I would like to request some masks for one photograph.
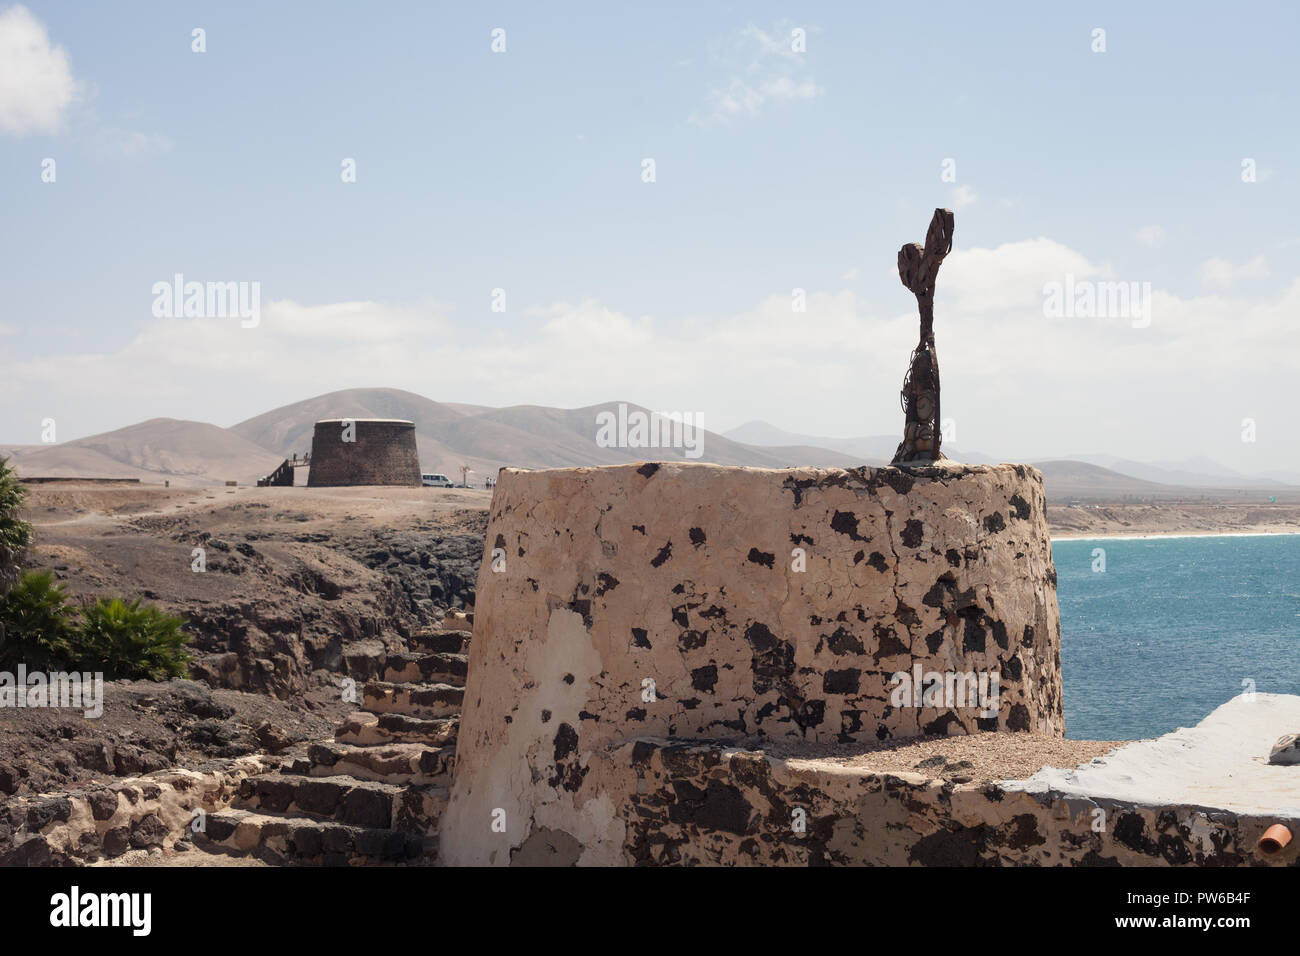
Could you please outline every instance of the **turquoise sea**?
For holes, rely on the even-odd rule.
[[[1300,535],[1061,540],[1053,543],[1062,625],[1062,659],[1067,739],[1123,740],[1150,737],[1196,723],[1217,706],[1248,688],[1242,682],[1253,681],[1258,692],[1300,694]],[[1104,571],[1094,570],[1096,549],[1104,549]]]

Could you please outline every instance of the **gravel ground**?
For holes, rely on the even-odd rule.
[[[988,733],[967,736],[923,737],[883,742],[876,745],[851,744],[847,745],[801,746],[798,751],[774,747],[767,749],[773,756],[784,757],[793,765],[827,763],[864,772],[915,772],[958,782],[1023,779],[1048,766],[1072,768],[1105,754],[1127,742],[1082,741],[1016,733]]]
[[[266,751],[283,752],[310,741],[329,737],[339,719],[355,706],[323,693],[316,699],[278,700],[267,695],[222,689],[213,690],[201,682],[174,680],[165,682],[117,681],[104,683],[103,716],[91,720],[83,716],[83,711],[55,708],[6,709],[0,712],[0,802],[6,795],[57,792],[67,788],[181,766],[192,769],[226,765],[230,758]]]
[[[262,867],[270,865],[250,855],[242,855],[216,850],[206,850],[191,847],[183,851],[166,851],[156,848],[152,850],[131,850],[117,857],[91,864],[100,867]]]

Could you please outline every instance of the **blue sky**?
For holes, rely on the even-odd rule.
[[[1300,468],[1296,413],[1300,136],[1294,58],[1300,15],[1295,4],[929,4],[923,13],[897,4],[462,4],[26,4],[21,16],[0,0],[0,36],[42,29],[53,57],[63,56],[70,86],[41,93],[0,64],[0,257],[0,442],[39,442],[41,419],[56,416],[63,440],[162,415],[230,424],[283,402],[355,385],[394,385],[446,401],[580,405],[621,398],[664,410],[697,410],[717,430],[759,417],[792,431],[845,436],[898,430],[897,391],[915,333],[915,305],[893,271],[898,246],[921,239],[934,206],[956,209],[956,250],[940,274],[937,324],[946,409],[956,416],[959,445],[1012,456],[1104,452],[1155,460],[1205,454],[1247,471]],[[1152,327],[1043,317],[1042,284],[1062,273],[1152,284]],[[260,282],[264,321],[254,330],[223,320],[156,319],[151,286],[179,272],[189,279]],[[807,290],[808,312],[790,311],[792,289]],[[1258,441],[1240,441],[1244,418],[1259,421]],[[343,159],[356,159],[356,183],[340,182]],[[789,49],[794,28],[807,31],[806,53]],[[191,52],[193,28],[206,30],[206,53]],[[491,52],[491,30],[506,30],[506,52]],[[494,288],[506,289],[506,313],[490,310]],[[40,181],[45,157],[56,160],[56,182]],[[654,158],[656,181],[642,182],[642,159]],[[1105,29],[1105,53],[1092,52],[1094,28]],[[956,182],[941,180],[943,160],[955,160]],[[1255,160],[1256,181],[1241,181],[1245,158]]]

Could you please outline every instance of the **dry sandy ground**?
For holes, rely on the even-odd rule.
[[[802,743],[796,751],[774,746],[767,749],[772,755],[787,757],[792,765],[827,763],[865,773],[916,773],[961,783],[972,781],[996,781],[1024,779],[1046,766],[1072,768],[1105,754],[1127,742],[1065,740],[1028,734],[990,733],[966,736],[924,737],[885,742],[870,747],[860,744],[810,746]]]
[[[183,844],[187,849],[166,851],[156,848],[149,850],[131,850],[119,856],[88,864],[97,867],[128,867],[132,868],[177,867],[265,867],[271,865],[252,855],[227,852],[220,849],[199,848]]]
[[[276,508],[271,517],[309,530],[341,521],[393,527],[428,528],[428,519],[436,514],[440,531],[470,530],[477,523],[469,514],[457,516],[456,512],[487,511],[492,493],[483,489],[367,488],[164,488],[151,485],[127,486],[65,484],[29,485],[29,517],[40,527],[56,528],[74,524],[106,529],[130,517],[152,516],[161,530],[181,518],[201,519],[205,514],[230,514],[233,505]],[[1098,536],[1251,533],[1300,533],[1300,504],[1171,503],[1151,504],[1116,503],[1075,507],[1048,504],[1048,518],[1053,538]]]
[[[227,510],[233,506],[254,503],[276,509],[275,518],[307,525],[348,520],[383,525],[408,524],[416,528],[433,514],[444,515],[463,509],[486,510],[492,493],[481,489],[394,488],[375,487],[345,488],[267,487],[165,488],[154,485],[105,485],[70,483],[28,484],[28,518],[40,528],[79,524],[110,526],[126,518],[196,516]],[[453,530],[440,523],[439,528]]]
[[[454,536],[481,536],[490,495],[489,491],[422,488],[266,488],[250,487],[195,489],[78,484],[29,485],[26,515],[36,530],[31,566],[50,568],[75,597],[98,596],[107,593],[138,594],[188,618],[203,609],[250,608],[249,618],[276,613],[303,618],[295,602],[323,591],[329,606],[344,607],[358,617],[392,615],[391,575],[365,557],[401,535],[403,545],[420,545]],[[193,573],[194,547],[204,547],[207,573]]]
[[[1300,533],[1300,506],[1294,504],[1165,503],[1161,504],[1109,504],[1074,507],[1048,505],[1049,528],[1054,539],[1086,537],[1189,535],[1286,533]]]

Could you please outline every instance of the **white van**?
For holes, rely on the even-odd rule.
[[[432,487],[449,488],[454,487],[453,482],[446,476],[442,474],[422,474],[422,485],[426,487]]]

